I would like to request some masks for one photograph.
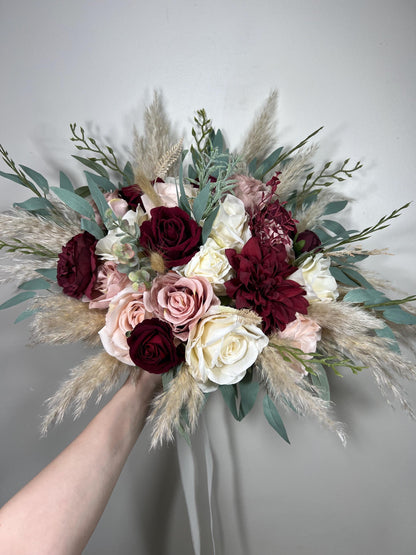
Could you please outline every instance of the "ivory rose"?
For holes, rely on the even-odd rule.
[[[191,278],[183,277],[175,272],[169,272],[164,275],[154,279],[151,289],[143,294],[143,298],[145,309],[161,320],[166,322],[171,326],[174,336],[183,341],[187,340],[190,330],[211,306],[220,304],[219,299],[215,296],[211,285],[205,277],[196,276]]]
[[[232,268],[225,254],[225,249],[220,247],[213,238],[208,238],[206,242],[184,267],[181,271],[185,277],[201,276],[208,280],[211,284],[216,295],[225,295],[225,288],[224,283],[228,280],[232,278],[233,274]]]
[[[170,178],[166,178],[167,182],[155,182],[153,186],[154,191],[161,197],[164,206],[169,207],[178,207],[177,186],[174,179]],[[151,210],[156,207],[155,206],[149,197],[144,193],[141,198],[142,203],[147,214],[150,215]],[[195,196],[195,190],[192,186],[185,184],[184,186],[187,197],[191,198]]]
[[[140,323],[145,319],[146,313],[143,301],[144,285],[140,285],[136,292],[130,285],[118,293],[111,301],[106,317],[106,324],[99,332],[100,338],[103,346],[107,353],[124,363],[129,365],[134,366],[129,354],[129,348],[127,341],[126,333],[132,331],[136,325]]]
[[[290,276],[291,280],[296,281],[306,289],[306,297],[310,303],[318,301],[328,302],[335,301],[338,296],[337,284],[335,279],[331,274],[329,269],[330,265],[330,259],[324,257],[322,253],[313,256],[309,256],[301,265],[297,271]]]
[[[190,368],[191,373],[197,382],[202,391],[207,392],[214,391],[220,385],[238,383],[245,376],[246,372],[256,360],[258,356],[268,343],[268,338],[256,325],[246,323],[241,317],[238,310],[222,306],[218,306],[211,309],[197,324],[190,332],[185,352],[185,359]]]
[[[118,227],[114,229],[111,229],[105,237],[99,240],[96,246],[96,254],[102,259],[118,262],[121,254],[124,254],[125,249],[128,249],[129,245],[123,245],[120,241],[125,234],[121,228]],[[127,221],[131,232],[134,233],[134,225],[138,220],[141,215],[139,211],[137,212],[130,210],[122,217],[122,221]],[[124,256],[131,257],[127,251]]]
[[[243,202],[238,198],[228,193],[221,204],[217,215],[215,219],[211,230],[210,237],[215,240],[218,245],[223,248],[232,248],[239,252],[247,241],[251,238],[251,232],[248,225],[248,217]]]

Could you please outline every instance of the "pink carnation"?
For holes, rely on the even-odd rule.
[[[116,262],[112,261],[107,261],[98,267],[96,280],[93,293],[93,297],[89,304],[89,309],[107,309],[112,298],[116,295],[130,283],[128,276],[118,271]]]
[[[124,363],[133,366],[135,366],[130,357],[126,334],[134,329],[136,325],[142,322],[147,316],[143,301],[143,294],[146,286],[142,285],[136,292],[131,286],[127,287],[118,293],[111,301],[106,317],[106,324],[99,332],[102,344],[107,353]]]
[[[150,290],[145,292],[143,296],[144,305],[147,311],[152,313],[161,320],[166,322],[171,326],[174,336],[183,341],[187,339],[190,331],[211,306],[221,303],[213,292],[212,287],[208,280],[202,277],[183,277],[175,272],[170,272],[155,279]]]

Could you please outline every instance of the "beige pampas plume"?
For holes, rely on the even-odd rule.
[[[168,173],[171,168],[178,160],[182,152],[183,146],[183,139],[180,139],[177,143],[170,148],[160,159],[155,170],[155,178],[165,179]]]
[[[11,253],[3,252],[0,261],[0,273],[2,277],[0,279],[0,285],[9,281],[13,281],[17,286],[26,281],[40,277],[40,275],[37,271],[38,269],[53,268],[56,266],[56,259],[49,259],[45,258],[41,259],[31,259],[27,257],[24,259],[16,257],[16,253]]]
[[[272,149],[275,143],[276,112],[277,108],[277,91],[273,90],[266,100],[260,111],[252,123],[242,147],[240,150],[240,156],[243,162],[248,164],[255,158],[262,160]]]
[[[102,396],[110,392],[116,385],[120,377],[132,368],[109,356],[106,352],[102,352],[89,358],[70,371],[70,378],[64,382],[56,393],[46,401],[48,412],[43,420],[41,430],[42,436],[46,435],[48,428],[54,423],[60,423],[68,409],[72,408],[73,415],[74,419],[78,418],[84,410],[89,400],[94,393],[97,392],[97,403],[101,400]]]
[[[143,194],[145,194],[151,201],[154,206],[158,207],[163,205],[163,201],[155,190],[150,181],[146,178],[144,174],[140,169],[135,172],[135,182],[139,187]]]
[[[322,336],[319,347],[322,352],[331,356],[347,355],[353,360],[366,367],[373,375],[382,393],[388,402],[391,397],[399,402],[401,406],[412,418],[416,417],[406,398],[406,394],[396,377],[408,380],[416,380],[416,370],[414,364],[406,360],[402,356],[391,349],[389,341],[374,334],[374,330],[384,328],[384,322],[363,309],[343,302],[336,303],[311,303],[308,313],[322,327]]]
[[[307,171],[311,159],[318,149],[318,145],[311,145],[311,146],[296,153],[293,156],[290,160],[285,163],[281,170],[279,177],[280,182],[277,187],[276,193],[280,199],[285,199],[293,191],[298,189]]]
[[[322,191],[317,200],[301,211],[296,212],[297,228],[298,232],[301,232],[307,229],[312,229],[318,226],[325,212],[327,205],[331,202],[343,200],[346,200],[346,197],[342,195],[328,191]]]
[[[302,379],[301,375],[288,364],[274,347],[268,345],[259,356],[256,365],[260,375],[263,380],[270,395],[274,401],[281,401],[282,397],[291,404],[295,411],[302,415],[310,415],[316,417],[319,422],[331,430],[336,432],[344,445],[346,442],[346,436],[342,424],[334,421],[329,415],[330,403],[319,397],[314,387],[309,384],[306,380]],[[271,343],[286,344],[277,336],[271,336]]]
[[[160,95],[155,90],[152,104],[146,109],[144,117],[144,135],[140,136],[136,128],[134,128],[133,157],[133,168],[136,172],[138,168],[148,179],[152,180],[157,177],[155,174],[160,160],[163,156],[175,142],[171,129],[171,125],[165,113]]]
[[[62,344],[80,341],[84,341],[91,345],[96,345],[100,344],[100,340],[98,332],[105,324],[105,311],[93,309],[89,309],[88,303],[84,303],[60,293],[58,294],[36,298],[32,303],[31,308],[39,310],[35,315],[32,324],[32,339],[34,343],[43,343]]]
[[[150,422],[154,422],[152,434],[151,448],[154,448],[166,441],[173,441],[174,437],[174,432],[180,428],[181,422],[181,409],[185,408],[187,412],[190,434],[194,431],[197,425],[198,417],[204,401],[204,395],[189,372],[188,367],[184,364],[179,371],[177,375],[170,383],[167,390],[160,394],[154,401],[149,419]]]

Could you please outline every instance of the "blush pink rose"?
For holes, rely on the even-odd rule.
[[[99,332],[102,344],[107,353],[124,363],[133,366],[135,366],[130,357],[126,334],[134,329],[136,325],[142,322],[147,316],[143,301],[143,294],[145,290],[145,286],[141,285],[137,291],[130,285],[118,293],[111,301],[106,317],[106,324]]]
[[[305,353],[311,353],[316,351],[317,342],[321,339],[321,327],[314,320],[297,312],[296,319],[289,323],[283,331],[278,331],[278,336],[281,338],[290,340],[293,346],[300,349]],[[293,368],[305,375],[308,373],[302,368],[294,363]]]
[[[166,322],[171,326],[174,336],[182,341],[186,341],[190,331],[211,306],[220,304],[219,300],[214,293],[211,285],[206,278],[197,276],[188,278],[171,271],[166,274],[155,279],[150,290],[145,292],[143,296],[144,305],[147,311],[152,313],[161,320]]]
[[[118,192],[108,192],[103,194],[109,206],[112,210],[116,217],[121,218],[125,215],[129,208],[127,201],[123,199],[118,196]],[[94,211],[96,223],[101,226],[103,222],[95,202],[91,202]]]
[[[240,199],[244,204],[246,210],[252,210],[258,207],[262,202],[266,194],[270,191],[269,187],[261,181],[256,179],[255,178],[237,174],[232,177],[235,182],[234,195]]]
[[[89,304],[89,309],[107,309],[112,298],[129,285],[130,281],[127,275],[118,271],[116,262],[112,261],[106,261],[98,267],[97,276],[94,288],[93,297]]]
[[[173,182],[156,181],[153,186],[154,191],[159,195],[163,202],[163,206],[168,207],[177,207],[178,205],[177,191],[178,191],[177,185]],[[144,193],[141,198],[142,203],[147,214],[151,215],[150,214],[151,210],[156,207],[155,206],[150,198]],[[195,191],[193,187],[187,184],[184,184],[185,192],[188,197],[195,197]]]

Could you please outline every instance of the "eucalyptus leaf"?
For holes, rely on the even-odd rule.
[[[19,285],[19,289],[30,291],[34,291],[42,289],[49,289],[51,285],[49,282],[42,278],[35,278],[30,280],[29,280]]]
[[[396,306],[387,307],[383,312],[383,316],[387,320],[397,324],[412,325],[416,325],[416,316],[408,312],[403,310],[400,306],[396,305]]]
[[[257,165],[257,158],[253,158],[248,165],[248,174],[252,176],[253,176],[256,171]]]
[[[100,164],[87,158],[80,157],[75,155],[72,155],[74,158],[87,167],[91,169],[100,175],[107,178],[109,177],[108,173],[104,167]]]
[[[208,203],[209,195],[210,197],[211,190],[208,184],[200,190],[193,203],[193,210],[194,218],[198,224],[202,218]]]
[[[16,324],[32,316],[38,312],[37,308],[33,310],[26,310],[21,313],[15,320],[14,323]]]
[[[283,147],[279,147],[279,148],[273,151],[259,166],[255,171],[253,175],[254,178],[261,180],[263,179],[265,175],[275,167],[280,157]]]
[[[82,218],[80,224],[81,222],[81,229],[88,232],[92,235],[98,240],[104,237],[105,235],[103,231],[98,224],[94,221]]]
[[[218,150],[219,152],[223,152],[224,148],[224,139],[221,131],[217,129],[217,132],[213,134],[212,144],[213,148]]]
[[[347,267],[343,269],[343,270],[346,276],[353,280],[354,280],[362,286],[368,289],[374,289],[372,285],[356,270],[350,267]]]
[[[14,182],[25,187],[28,187],[27,184],[22,181],[18,176],[14,174],[1,171],[0,172],[0,176],[1,176]],[[35,188],[34,185],[33,188]]]
[[[37,293],[33,291],[24,291],[20,293],[19,293],[0,305],[0,310],[12,307],[34,297]]]
[[[219,209],[219,204],[209,215],[206,219],[203,225],[202,232],[202,243],[204,244],[208,238],[211,232],[213,224],[218,213]]]
[[[91,196],[96,205],[101,217],[104,223],[106,220],[106,214],[107,210],[111,210],[102,192],[101,192],[92,176],[89,172],[85,172],[86,174],[89,189],[91,193]]]
[[[60,171],[60,187],[71,192],[74,192],[74,189],[72,184],[69,178],[64,172]]]
[[[323,214],[326,215],[337,213],[341,211],[347,206],[348,202],[348,200],[344,200],[340,201],[329,202],[325,209]]]
[[[99,175],[86,171],[84,172],[87,178],[87,182],[93,181],[99,188],[107,192],[114,192],[116,189],[115,185],[106,177]]]
[[[283,422],[278,411],[273,402],[267,394],[263,401],[263,408],[264,414],[266,418],[269,423],[282,438],[290,445],[290,442]]]
[[[359,303],[376,304],[384,302],[388,300],[385,295],[378,291],[374,289],[357,288],[349,291],[347,293],[344,297],[343,301],[351,303]]]
[[[344,238],[348,238],[350,234],[339,222],[331,220],[322,220],[321,224],[327,229],[333,233],[338,237]]]
[[[125,166],[123,172],[123,182],[124,186],[128,186],[134,184],[134,173],[133,168],[130,162],[128,161]]]
[[[49,187],[48,182],[44,176],[43,176],[38,172],[26,166],[22,165],[19,166],[23,169],[23,170],[35,183],[45,194],[49,191]]]
[[[57,269],[55,268],[45,268],[43,269],[38,269],[35,271],[48,279],[50,279],[52,281],[56,281],[57,277]]]
[[[179,166],[179,187],[180,191],[179,206],[182,209],[190,215],[191,215],[191,210],[187,196],[184,188],[183,177],[183,167],[182,162]]]
[[[259,385],[257,381],[245,382],[244,380],[239,382],[238,386],[240,394],[240,404],[239,411],[242,418],[246,416],[250,411],[253,407],[255,403],[259,389]]]
[[[329,269],[331,274],[336,280],[337,281],[346,285],[355,287],[357,286],[356,282],[350,279],[344,272],[341,268],[333,266],[329,266],[331,267]]]
[[[70,208],[81,215],[94,220],[95,218],[94,210],[89,202],[78,195],[68,190],[55,187],[51,187],[51,191],[53,191],[59,199],[63,202]]]
[[[29,212],[37,213],[41,212],[44,213],[54,208],[50,201],[42,197],[33,197],[29,199],[20,203],[14,203],[14,205],[25,210]]]
[[[389,339],[389,348],[393,351],[397,353],[400,353],[400,348],[395,335],[391,328],[386,324],[384,328],[375,330],[377,336]]]
[[[325,370],[321,364],[314,364],[314,368],[315,374],[310,374],[312,383],[318,390],[321,398],[326,401],[330,401],[330,389],[328,380],[327,375]]]
[[[237,392],[236,388],[232,385],[220,385],[219,388],[224,400],[233,416],[237,420],[240,422],[241,418],[237,410]]]

